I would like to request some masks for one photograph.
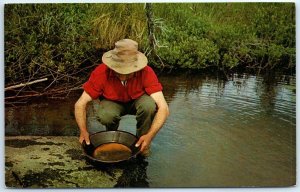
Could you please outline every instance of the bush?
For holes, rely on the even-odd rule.
[[[217,65],[219,59],[218,50],[215,44],[211,41],[205,38],[197,38],[196,36],[192,36],[179,29],[170,29],[169,32],[171,34],[166,34],[166,36],[163,43],[165,46],[158,49],[158,53],[161,57],[165,63],[171,63],[173,67],[177,68],[196,69],[200,69],[208,67],[208,66]]]
[[[77,70],[82,63],[89,61],[91,63],[98,59],[94,57],[92,43],[95,38],[91,35],[92,25],[90,24],[91,14],[88,4],[23,4],[9,4],[5,6],[5,65],[6,79],[7,83],[22,81],[22,82],[42,76],[55,77],[59,74],[63,74],[60,79],[68,79],[72,73]]]
[[[171,68],[184,69],[201,69],[213,66],[223,70],[236,68],[241,66],[245,68],[250,67],[256,69],[295,68],[296,53],[295,44],[295,4],[291,3],[171,3],[165,4],[159,3],[153,5],[155,35],[157,44],[156,53],[161,60]],[[21,82],[28,81],[42,77],[47,77],[58,82],[65,82],[78,81],[78,71],[85,66],[90,66],[101,61],[101,52],[113,48],[116,41],[123,38],[133,38],[140,44],[140,50],[146,53],[149,57],[149,64],[158,67],[162,66],[159,59],[152,55],[148,55],[150,47],[148,39],[147,20],[145,13],[144,4],[127,3],[117,4],[107,4],[5,4],[5,77],[6,85]]]

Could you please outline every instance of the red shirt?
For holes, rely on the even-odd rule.
[[[138,98],[145,93],[149,95],[156,92],[162,91],[162,86],[158,80],[158,79],[152,68],[148,66],[137,72],[135,72],[134,76],[128,79],[126,85],[124,86],[119,79],[112,70],[108,68],[105,64],[101,64],[92,72],[88,82],[84,83],[83,88],[93,99],[97,99],[99,96],[103,96],[107,99],[115,101],[123,102],[127,102]]]

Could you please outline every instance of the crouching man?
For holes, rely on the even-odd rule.
[[[90,78],[83,86],[84,91],[78,100],[75,105],[75,118],[80,130],[79,142],[81,143],[85,140],[87,144],[90,144],[89,133],[87,129],[86,114],[86,107],[88,103],[94,99],[100,99],[100,106],[97,114],[101,124],[105,125],[107,131],[113,130],[117,130],[121,117],[127,114],[136,115],[137,124],[136,127],[136,134],[139,139],[136,144],[136,148],[140,146],[142,154],[147,154],[152,140],[164,124],[169,114],[168,106],[162,92],[162,87],[155,73],[151,67],[147,66],[148,61],[146,56],[142,53],[138,51],[138,43],[129,39],[124,39],[115,43],[115,48],[103,54],[102,62],[91,74]]]

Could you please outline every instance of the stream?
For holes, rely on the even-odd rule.
[[[296,176],[296,76],[278,75],[274,77],[267,77],[244,74],[233,74],[228,81],[221,80],[216,76],[183,74],[158,76],[164,88],[163,92],[170,108],[170,115],[163,127],[154,139],[151,148],[151,154],[138,172],[141,180],[140,184],[144,187],[226,187],[249,186],[286,186],[295,184]],[[73,112],[74,104],[80,95],[80,92],[66,100],[47,100],[21,106],[5,108],[5,136],[11,136],[19,135],[68,136],[79,135]],[[135,133],[135,119],[133,115],[122,117],[120,129]],[[88,111],[88,127],[101,127],[95,116],[91,102]]]

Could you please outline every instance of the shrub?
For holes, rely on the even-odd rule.
[[[22,81],[22,82],[42,76],[46,76],[56,78],[58,74],[62,74],[61,78],[66,80],[73,77],[68,76],[78,69],[81,64],[88,61],[91,63],[98,59],[94,57],[92,43],[94,38],[91,34],[91,26],[90,21],[91,13],[88,4],[7,4],[5,7],[5,65],[6,79],[7,83]]]

